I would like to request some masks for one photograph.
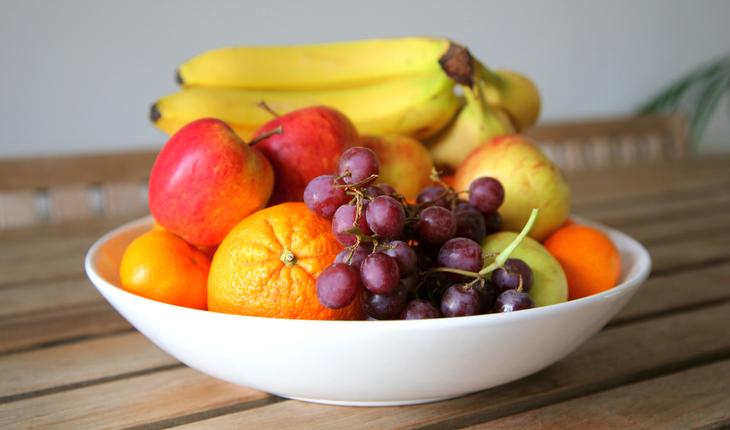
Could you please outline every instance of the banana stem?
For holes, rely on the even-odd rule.
[[[487,84],[495,87],[500,90],[504,84],[503,79],[490,69],[478,60],[474,59],[476,66],[476,74]]]

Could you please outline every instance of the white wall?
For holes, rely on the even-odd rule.
[[[110,2],[75,0],[58,1],[0,0],[0,157],[112,150],[160,146],[166,137],[147,121],[148,106],[157,98],[176,89],[172,73],[178,64],[201,51],[225,45],[299,43],[418,34],[446,36],[468,45],[475,54],[489,65],[509,67],[532,76],[544,94],[544,120],[628,113],[643,100],[687,70],[725,52],[730,48],[730,1],[694,1],[670,0],[620,1],[541,0],[525,1],[398,1],[392,0],[336,1],[125,1]],[[730,150],[728,115],[726,111],[714,121],[703,147],[703,151]]]

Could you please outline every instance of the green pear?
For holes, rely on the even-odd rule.
[[[533,284],[529,294],[536,307],[549,305],[564,302],[568,299],[568,289],[566,277],[559,263],[540,243],[529,237],[525,237],[515,250],[510,254],[510,258],[520,259],[529,265],[533,273]],[[498,253],[505,249],[518,235],[514,232],[500,232],[488,236],[483,240],[482,245],[484,255]]]

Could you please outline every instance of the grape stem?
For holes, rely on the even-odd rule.
[[[429,269],[426,273],[444,272],[457,274],[469,277],[476,278],[482,277],[479,272],[475,272],[452,268],[444,267],[435,268]]]
[[[527,235],[533,226],[537,218],[539,211],[537,208],[533,208],[530,217],[520,233],[508,246],[495,257],[494,261],[482,269],[478,272],[474,272],[446,267],[441,267],[430,269],[425,274],[440,272],[452,273],[474,278],[476,280],[485,279],[487,275],[497,269],[502,267],[511,254],[520,244]]]
[[[484,276],[499,268],[503,267],[504,264],[511,254],[520,244],[527,235],[533,226],[537,218],[539,211],[537,208],[533,208],[530,217],[520,233],[518,235],[504,250],[499,253],[493,262],[478,272],[480,276]]]
[[[365,185],[376,180],[380,176],[377,174],[373,174],[368,177],[356,183],[352,184],[337,184],[333,186],[336,188],[343,188],[349,191],[352,191]],[[345,177],[350,177],[351,175],[348,169],[345,174],[336,178],[337,179],[341,179]]]

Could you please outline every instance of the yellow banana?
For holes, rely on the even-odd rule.
[[[500,109],[489,106],[478,82],[474,88],[464,87],[465,104],[455,118],[443,131],[427,142],[434,162],[439,168],[456,169],[467,156],[477,147],[489,139],[498,135],[513,133],[514,131],[507,115]]]
[[[296,90],[328,89],[365,85],[439,69],[438,61],[452,42],[442,38],[414,37],[366,40],[310,45],[270,46],[245,46],[222,48],[203,53],[182,64],[178,70],[178,81],[185,87],[217,87],[259,89]]]
[[[259,106],[264,101],[271,110],[279,114],[314,105],[326,105],[339,110],[351,119],[360,133],[379,135],[405,135],[420,139],[433,135],[447,124],[459,107],[459,101],[453,90],[454,82],[438,69],[407,78],[386,81],[378,84],[350,88],[306,91],[284,91],[202,88],[188,88],[163,98],[152,107],[151,119],[162,130],[171,134],[190,121],[203,117],[215,117],[227,122],[243,139],[248,140],[259,127],[272,118],[271,114]]]
[[[480,63],[477,64],[483,79],[480,84],[488,102],[491,106],[500,108],[507,113],[516,131],[520,132],[535,124],[539,117],[541,109],[541,103],[539,91],[533,82],[527,77],[519,73],[508,70],[490,70]]]

